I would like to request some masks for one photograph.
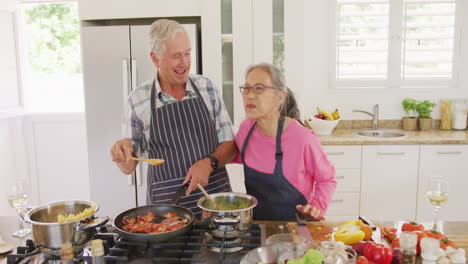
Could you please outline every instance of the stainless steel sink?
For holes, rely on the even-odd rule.
[[[362,136],[384,138],[395,138],[407,136],[405,132],[400,130],[384,129],[366,129],[364,130],[360,130],[355,133]]]

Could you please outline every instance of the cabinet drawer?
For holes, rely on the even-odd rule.
[[[357,169],[361,167],[361,146],[332,146],[328,145],[323,147],[326,153],[328,158],[333,164],[336,168],[343,169],[353,168]]]
[[[339,192],[359,192],[360,190],[360,173],[361,173],[360,169],[336,169],[336,176],[337,184],[336,191]]]
[[[347,215],[359,215],[359,192],[335,192],[329,206],[328,210],[327,215],[333,216],[342,215],[340,216]]]

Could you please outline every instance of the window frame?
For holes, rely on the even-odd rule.
[[[332,0],[329,5],[329,20],[330,62],[330,73],[329,77],[330,89],[337,91],[343,91],[347,92],[354,91],[380,91],[395,92],[396,89],[413,91],[423,91],[432,90],[445,91],[459,88],[460,84],[461,50],[460,50],[462,38],[462,17],[468,13],[462,10],[463,5],[460,0],[455,0],[456,7],[454,26],[454,42],[453,53],[452,78],[440,80],[435,79],[415,80],[405,80],[400,77],[402,70],[402,60],[401,55],[403,42],[401,40],[404,12],[403,8],[404,0],[389,0],[389,25],[387,71],[387,78],[382,80],[368,79],[346,80],[340,80],[336,79],[337,69],[337,31],[339,20],[337,9],[337,0]],[[439,2],[444,2],[444,0],[440,0]]]

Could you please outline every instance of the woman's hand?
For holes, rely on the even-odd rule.
[[[325,220],[325,218],[324,217],[320,215],[320,209],[314,206],[308,204],[304,206],[302,205],[296,205],[297,212],[298,211],[301,215],[302,217],[308,221],[318,221]]]

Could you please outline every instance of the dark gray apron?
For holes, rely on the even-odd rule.
[[[198,97],[164,105],[156,109],[155,104],[156,96],[154,80],[151,93],[151,118],[149,148],[149,158],[160,158],[166,160],[165,164],[158,166],[148,166],[148,187],[147,200],[148,204],[169,203],[173,195],[182,184],[189,168],[197,161],[204,158],[213,153],[219,144],[217,138],[215,122],[210,116],[209,112],[198,89],[192,80],[188,78]],[[225,168],[221,168],[214,171],[209,177],[209,183],[205,188],[208,193],[227,192],[231,191],[228,175]],[[181,198],[179,204],[191,210],[198,216],[201,212],[195,202],[203,195],[198,189],[189,195]]]
[[[283,173],[282,166],[283,153],[281,146],[281,138],[283,130],[284,116],[281,116],[278,123],[276,141],[275,166],[273,174],[269,174],[261,172],[247,166],[245,159],[245,151],[248,145],[248,142],[257,122],[254,123],[248,133],[241,150],[241,158],[244,165],[245,182],[247,193],[258,199],[258,206],[254,208],[254,220],[285,221],[296,221],[296,205],[300,204],[303,205],[307,204],[307,200],[285,177]]]

